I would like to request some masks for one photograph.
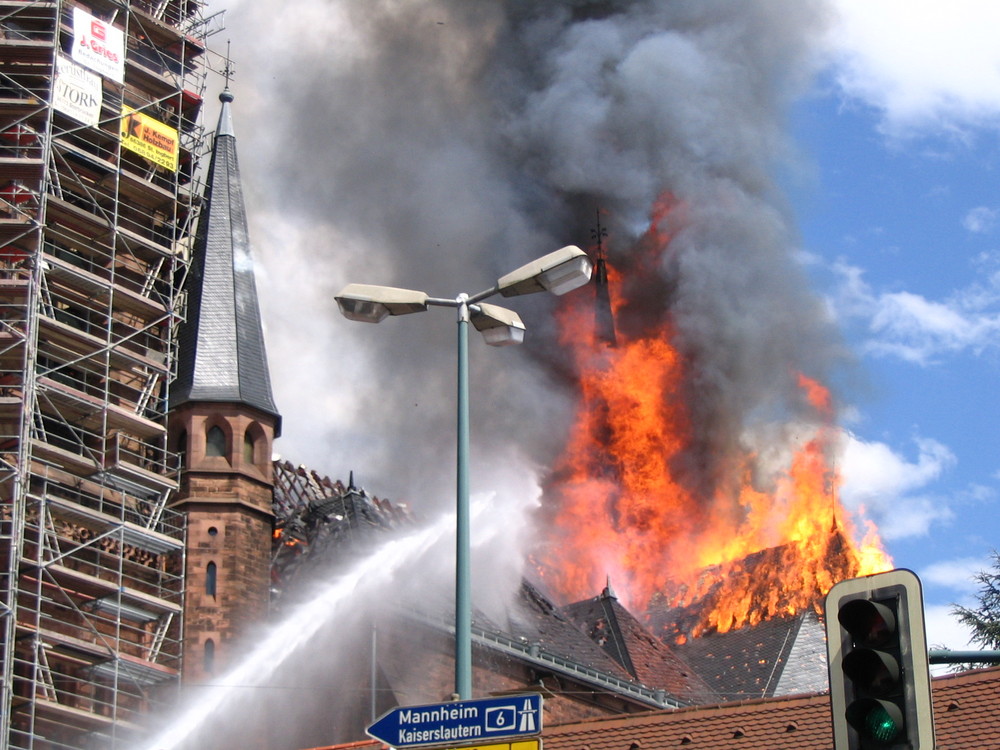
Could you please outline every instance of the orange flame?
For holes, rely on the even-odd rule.
[[[870,527],[863,541],[855,544],[853,526],[838,497],[840,478],[833,461],[837,435],[831,393],[817,380],[799,374],[798,386],[815,417],[798,431],[807,437],[794,447],[763,490],[754,479],[763,461],[749,452],[730,461],[732,478],[716,485],[714,497],[706,497],[684,480],[694,433],[685,393],[692,370],[675,346],[669,315],[650,330],[636,325],[620,326],[613,345],[596,337],[592,296],[581,294],[570,296],[558,316],[564,344],[572,350],[579,378],[580,401],[568,443],[546,490],[558,503],[551,525],[556,536],[538,558],[546,583],[568,599],[594,596],[609,576],[618,595],[639,612],[651,604],[677,609],[701,602],[696,622],[675,632],[678,638],[708,630],[722,631],[814,606],[835,581],[892,567],[875,529]],[[661,227],[674,205],[666,200],[658,207],[651,231],[639,242],[640,264],[656,264],[672,238]],[[609,267],[607,287],[615,316],[629,307],[621,276]]]

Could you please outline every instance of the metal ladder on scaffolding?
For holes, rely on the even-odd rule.
[[[48,663],[45,644],[39,638],[35,638],[34,641],[37,682],[43,698],[50,701],[58,702],[57,696],[51,669]]]
[[[159,523],[168,500],[173,491],[170,487],[162,491],[157,498],[156,502],[151,509],[148,519],[145,525],[146,529],[155,529]]]
[[[145,277],[141,293],[144,297],[149,297],[155,283],[159,277],[165,259],[161,257],[154,266],[150,268]]]
[[[159,381],[160,377],[160,372],[152,372],[148,377],[141,393],[136,403],[135,412],[140,415],[144,413]]]
[[[158,620],[158,624],[151,643],[146,654],[146,660],[152,662],[157,661],[168,630],[174,616],[172,612],[166,614]]]
[[[40,293],[40,300],[43,314],[47,317],[55,319],[55,309],[54,305],[45,274],[43,272],[40,276],[40,283],[39,287]]]

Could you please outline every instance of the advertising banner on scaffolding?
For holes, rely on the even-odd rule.
[[[91,15],[78,7],[73,7],[73,37],[72,56],[73,60],[102,75],[118,83],[124,83],[125,57],[125,36],[122,30]]]
[[[56,59],[56,73],[53,97],[53,108],[86,125],[95,126],[99,124],[102,101],[102,81],[100,76],[85,69],[68,58],[58,55]]]
[[[145,114],[123,105],[120,134],[123,147],[143,157],[157,165],[176,172],[178,168],[179,154],[179,143],[177,130]]]

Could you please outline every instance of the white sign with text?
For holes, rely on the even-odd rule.
[[[74,7],[73,18],[74,37],[72,51],[73,60],[118,83],[124,83],[125,55],[125,38],[122,30],[91,15],[78,7]]]

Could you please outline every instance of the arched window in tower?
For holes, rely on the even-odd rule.
[[[220,426],[216,425],[210,428],[206,435],[206,456],[226,456],[226,435]]]
[[[261,464],[267,460],[268,454],[265,432],[258,422],[253,422],[247,426],[244,433],[243,448],[243,463],[248,466],[253,465],[261,469]]]
[[[255,445],[253,437],[249,428],[244,434],[243,447],[243,462],[251,466],[254,462],[254,451]]]
[[[206,567],[205,588],[205,593],[213,598],[216,597],[217,585],[217,566],[215,562],[209,562]]]
[[[206,673],[214,673],[215,649],[215,644],[213,639],[207,639],[204,644],[204,669]]]

